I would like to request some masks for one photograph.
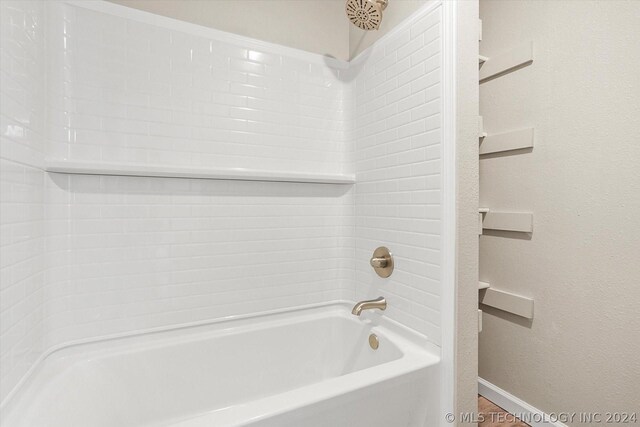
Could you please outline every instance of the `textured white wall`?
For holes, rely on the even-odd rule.
[[[640,176],[638,172],[640,115],[640,59],[638,55],[638,23],[640,19],[640,1],[527,1],[509,2],[484,0],[480,1],[484,29],[480,52],[490,57],[529,39],[534,43],[534,64],[481,85],[481,111],[488,134],[534,126],[535,146],[531,152],[481,159],[481,206],[534,212],[534,230],[529,239],[501,232],[480,237],[480,279],[502,289],[534,298],[536,315],[531,323],[487,308],[483,318],[483,330],[480,336],[480,376],[546,412],[579,411],[594,412],[637,411],[640,392],[640,317],[638,313],[640,265]]]
[[[478,318],[477,314],[478,300],[477,284],[478,280],[478,195],[479,191],[478,132],[479,97],[478,76],[478,33],[470,30],[478,25],[479,7],[477,2],[455,2],[455,31],[456,37],[455,72],[455,107],[456,205],[456,254],[454,307],[455,327],[455,350],[452,362],[455,367],[455,399],[453,413],[472,413],[478,410],[477,389],[478,365]],[[443,299],[443,310],[447,310],[449,302]],[[444,363],[448,362],[445,354]]]
[[[41,168],[44,150],[43,23],[43,3],[26,1],[1,1],[0,6],[0,74],[0,204],[0,402],[4,399],[20,378],[25,374],[42,352],[44,335],[42,324],[43,313],[45,265],[44,250],[44,173]]]
[[[442,60],[441,49],[442,13],[440,5],[382,39],[355,64],[355,125],[354,129],[356,176],[356,299],[374,298],[380,295],[387,297],[389,305],[385,315],[423,333],[436,343],[440,343],[441,247],[441,177],[442,107],[441,86]],[[389,279],[380,279],[369,265],[369,259],[377,246],[387,246],[395,256],[395,270]]]

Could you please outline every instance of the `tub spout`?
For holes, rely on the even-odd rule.
[[[379,298],[372,300],[363,301],[356,303],[352,310],[352,314],[359,316],[363,310],[377,309],[381,310],[385,310],[387,306],[386,298],[380,296]]]

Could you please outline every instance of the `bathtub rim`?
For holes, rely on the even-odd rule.
[[[21,400],[21,395],[29,389],[29,385],[37,378],[37,373],[45,367],[45,362],[61,353],[80,347],[90,345],[99,345],[111,341],[141,337],[149,337],[169,333],[177,334],[180,330],[204,328],[221,325],[225,323],[238,322],[249,324],[263,318],[271,317],[284,319],[289,316],[306,312],[320,312],[325,310],[342,308],[341,313],[349,313],[355,302],[348,300],[334,300],[320,303],[309,304],[245,314],[231,315],[218,318],[137,330],[71,341],[53,346],[43,352],[29,370],[21,379],[0,404],[0,421],[5,420]],[[430,341],[428,337],[380,313],[364,312],[360,318],[372,326],[384,328],[417,346],[436,359],[435,363],[441,363],[441,347]]]

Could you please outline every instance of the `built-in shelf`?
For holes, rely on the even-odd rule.
[[[484,82],[511,72],[528,65],[533,62],[533,42],[526,42],[504,53],[487,58],[481,65],[479,76],[480,83]]]
[[[162,166],[154,166],[139,164],[128,164],[97,162],[84,162],[60,160],[48,160],[45,166],[46,171],[57,173],[95,175],[158,177],[228,180],[287,182],[333,184],[355,184],[355,176],[351,174],[331,174],[296,172],[286,172],[239,168],[205,168]]]
[[[531,233],[533,232],[533,213],[525,212],[505,212],[495,211],[488,209],[480,209],[479,214],[482,229]]]
[[[527,128],[519,130],[496,134],[487,135],[486,133],[482,138],[479,149],[479,154],[484,155],[501,152],[533,148],[534,140],[534,128]]]
[[[479,62],[480,65],[485,63],[489,58],[485,56],[481,55],[478,56]]]
[[[533,299],[514,294],[509,292],[503,291],[493,288],[491,288],[490,283],[479,281],[478,283],[478,287],[480,294],[479,300],[481,304],[514,314],[523,317],[531,319],[533,318],[533,309],[534,303]],[[479,309],[479,315],[481,318],[481,312]]]
[[[495,289],[490,287],[483,290],[480,293],[479,299],[481,304],[488,306],[507,312],[526,318],[531,319],[534,317],[534,303],[533,299],[508,292]]]

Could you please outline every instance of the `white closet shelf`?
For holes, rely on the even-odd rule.
[[[529,319],[533,319],[534,315],[534,303],[533,299],[508,292],[499,290],[492,288],[488,288],[480,293],[480,303],[484,305],[488,306],[517,315]]]
[[[533,148],[534,144],[534,128],[527,128],[519,130],[496,134],[486,135],[482,140],[479,149],[479,155],[484,155],[494,153]]]
[[[479,209],[480,225],[482,229],[531,233],[533,232],[533,213],[527,212],[501,212],[483,208]]]
[[[47,160],[44,167],[47,172],[74,174],[122,176],[157,177],[228,180],[311,183],[334,184],[355,184],[355,174],[334,174],[298,172],[287,172],[240,168],[206,168],[163,166],[153,166],[141,164],[127,163],[85,162],[61,160]]]
[[[478,284],[479,291],[480,290],[486,289],[490,287],[490,284],[487,282],[485,282],[479,281]]]
[[[480,54],[478,58],[479,60],[479,64],[482,64],[486,62],[489,58],[485,56],[481,55]]]

